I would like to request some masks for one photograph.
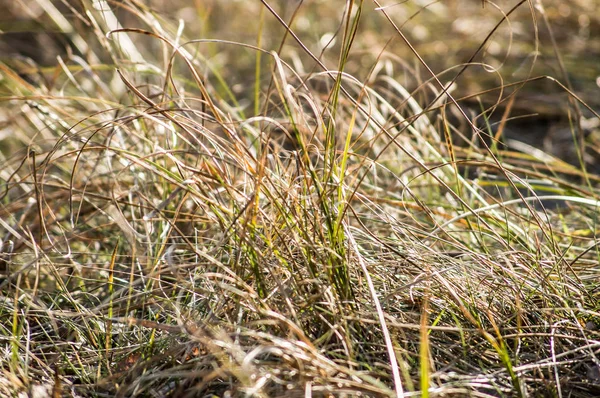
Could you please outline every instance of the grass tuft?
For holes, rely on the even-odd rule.
[[[165,2],[124,0],[85,2],[27,2],[29,13],[17,5],[0,7],[17,22],[0,21],[0,84],[0,338],[2,342],[0,396],[190,397],[195,396],[361,396],[594,397],[600,395],[600,311],[598,221],[600,170],[598,97],[596,75],[598,21],[591,1],[500,4],[458,1],[390,4],[360,1],[332,2]]]

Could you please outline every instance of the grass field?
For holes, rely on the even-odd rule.
[[[484,2],[476,1],[264,1],[20,0],[0,6],[0,361],[0,397],[351,397],[595,397],[600,395],[600,252],[598,248],[600,193],[600,17],[597,0]]]

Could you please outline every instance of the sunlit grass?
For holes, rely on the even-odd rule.
[[[217,2],[149,6],[136,2],[97,2],[70,10],[39,1],[42,25],[69,34],[70,48],[52,65],[0,62],[2,134],[0,138],[0,339],[4,342],[0,395],[41,392],[55,396],[457,396],[594,396],[598,394],[599,303],[597,235],[598,206],[597,109],[587,92],[565,78],[568,71],[560,58],[571,51],[564,33],[574,31],[573,43],[585,38],[584,26],[573,28],[564,6],[548,7],[546,20],[526,1],[507,9],[477,2],[461,9],[459,2],[420,4],[264,2],[236,3],[235,11]],[[527,143],[525,121],[552,118],[551,132],[567,125],[573,156],[561,156],[547,141]],[[569,12],[583,16],[590,4],[580,0],[569,5]],[[548,91],[552,104],[530,97],[540,86]],[[545,67],[553,61],[558,67],[555,77]],[[562,14],[568,26],[552,27]]]

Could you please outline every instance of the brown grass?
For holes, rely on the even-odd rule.
[[[265,2],[123,2],[25,2],[1,10],[15,21],[1,43],[12,56],[0,61],[0,337],[3,347],[0,395],[13,396],[391,396],[549,396],[594,397],[600,393],[600,299],[597,243],[598,187],[598,94],[593,68],[600,52],[594,34],[600,26],[591,1],[501,4],[456,1],[391,3],[298,1]],[[16,56],[16,30],[37,30],[25,39],[38,50]]]

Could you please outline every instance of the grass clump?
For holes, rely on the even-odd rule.
[[[458,2],[389,4],[347,1],[343,6],[314,2],[238,2],[236,11],[217,2],[165,5],[137,2],[35,3],[37,34],[56,38],[56,60],[19,55],[0,62],[2,134],[0,138],[0,268],[0,338],[4,344],[0,390],[3,395],[100,396],[596,396],[600,391],[597,224],[598,208],[597,108],[589,87],[580,88],[591,77],[569,65],[581,41],[596,49],[589,32],[597,28],[583,0],[568,5],[521,2],[510,8],[475,3],[460,9]],[[547,101],[537,100],[539,91],[547,92]]]

